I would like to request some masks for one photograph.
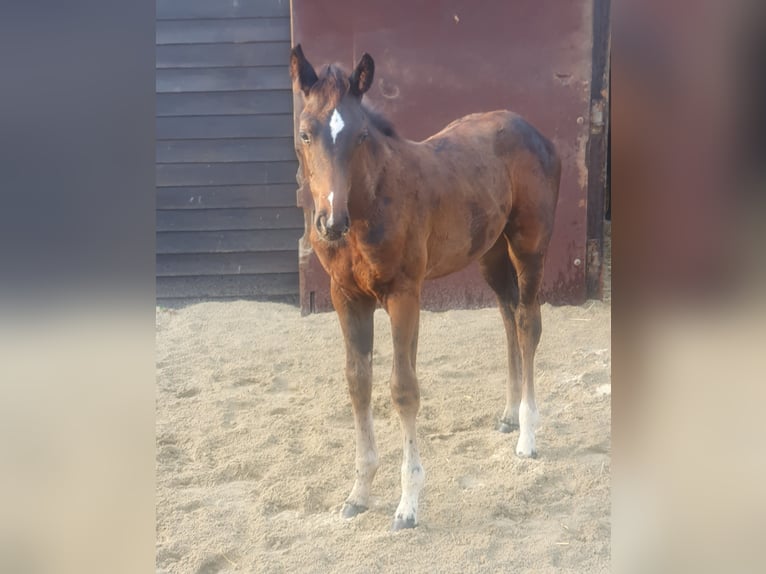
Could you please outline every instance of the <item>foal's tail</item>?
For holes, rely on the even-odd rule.
[[[550,173],[546,175],[550,196],[549,195],[550,207],[550,234],[546,242],[545,250],[547,251],[548,244],[553,231],[553,227],[555,223],[560,186],[562,166],[560,157],[553,142],[541,135],[542,140],[544,141],[550,164]]]
[[[559,195],[562,167],[562,162],[554,143],[528,123],[529,130],[525,138],[528,148],[538,159],[542,176],[542,184],[545,195],[543,199],[546,213],[549,223],[549,232],[552,232]]]
[[[561,164],[561,160],[555,145],[549,140],[543,136],[542,136],[546,143],[552,157],[553,171],[551,178],[551,183],[553,194],[554,214],[555,212],[555,207],[557,204],[560,186],[562,165]]]

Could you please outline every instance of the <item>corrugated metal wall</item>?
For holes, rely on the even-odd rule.
[[[156,46],[157,296],[159,300],[193,298],[298,298],[298,240],[303,230],[303,213],[296,206],[296,162],[293,140],[292,99],[288,67],[290,44],[290,0],[157,0]]]

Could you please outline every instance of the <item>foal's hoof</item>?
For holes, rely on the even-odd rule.
[[[537,451],[535,450],[531,450],[530,452],[526,452],[521,450],[517,450],[516,455],[521,458],[526,458],[537,459],[538,455]]]
[[[392,531],[397,531],[405,529],[414,529],[417,525],[414,517],[405,518],[401,518],[397,517],[394,521],[392,527]]]
[[[343,506],[341,513],[342,517],[346,519],[350,519],[354,517],[367,511],[368,507],[347,502]]]
[[[497,427],[497,431],[508,434],[519,429],[519,424],[514,422],[506,421],[501,419],[498,423]]]

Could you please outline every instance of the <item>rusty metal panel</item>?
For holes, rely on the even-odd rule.
[[[547,3],[532,0],[514,1],[494,0],[478,3],[467,0],[431,1],[391,0],[383,3],[369,0],[340,0],[330,3],[307,0],[292,0],[293,44],[301,43],[309,60],[317,66],[336,61],[351,69],[363,52],[369,52],[376,61],[375,84],[365,98],[394,122],[402,136],[419,141],[445,127],[450,121],[470,113],[506,108],[522,114],[553,141],[562,157],[563,169],[556,225],[547,260],[542,298],[553,303],[580,304],[586,297],[587,184],[586,152],[590,133],[590,116],[593,0]],[[494,305],[494,297],[474,265],[455,275],[425,283],[422,306],[432,309]],[[305,240],[301,252],[301,303],[304,313],[329,308],[329,281]],[[312,208],[310,192],[299,188],[297,204],[307,210]],[[300,111],[300,97],[295,97],[296,118]]]

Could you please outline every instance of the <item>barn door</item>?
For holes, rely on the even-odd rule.
[[[595,269],[599,261],[590,262],[588,255],[590,186],[596,199],[596,182],[589,179],[589,167],[598,160],[599,141],[589,147],[592,136],[604,138],[593,127],[607,108],[603,97],[594,108],[592,94],[594,53],[604,49],[602,41],[594,48],[594,29],[599,31],[608,15],[608,0],[587,0],[550,4],[532,0],[482,2],[480,10],[471,0],[454,0],[448,3],[414,3],[407,0],[393,0],[383,3],[370,0],[340,0],[329,4],[305,0],[292,0],[293,43],[301,43],[309,59],[317,66],[337,61],[350,68],[364,51],[371,53],[376,63],[375,83],[367,96],[377,109],[393,121],[402,136],[421,141],[455,119],[469,113],[509,108],[525,116],[555,143],[563,160],[563,171],[556,225],[546,265],[542,297],[553,303],[582,303],[587,296],[586,269]],[[495,300],[474,265],[461,273],[425,284],[423,306],[430,309],[492,305]],[[303,237],[299,265],[302,311],[309,312],[330,309],[329,280]],[[310,225],[311,197],[304,188],[299,194],[299,205],[306,211],[305,224]],[[600,253],[600,244],[593,243],[593,253]],[[599,208],[603,217],[603,188]]]

